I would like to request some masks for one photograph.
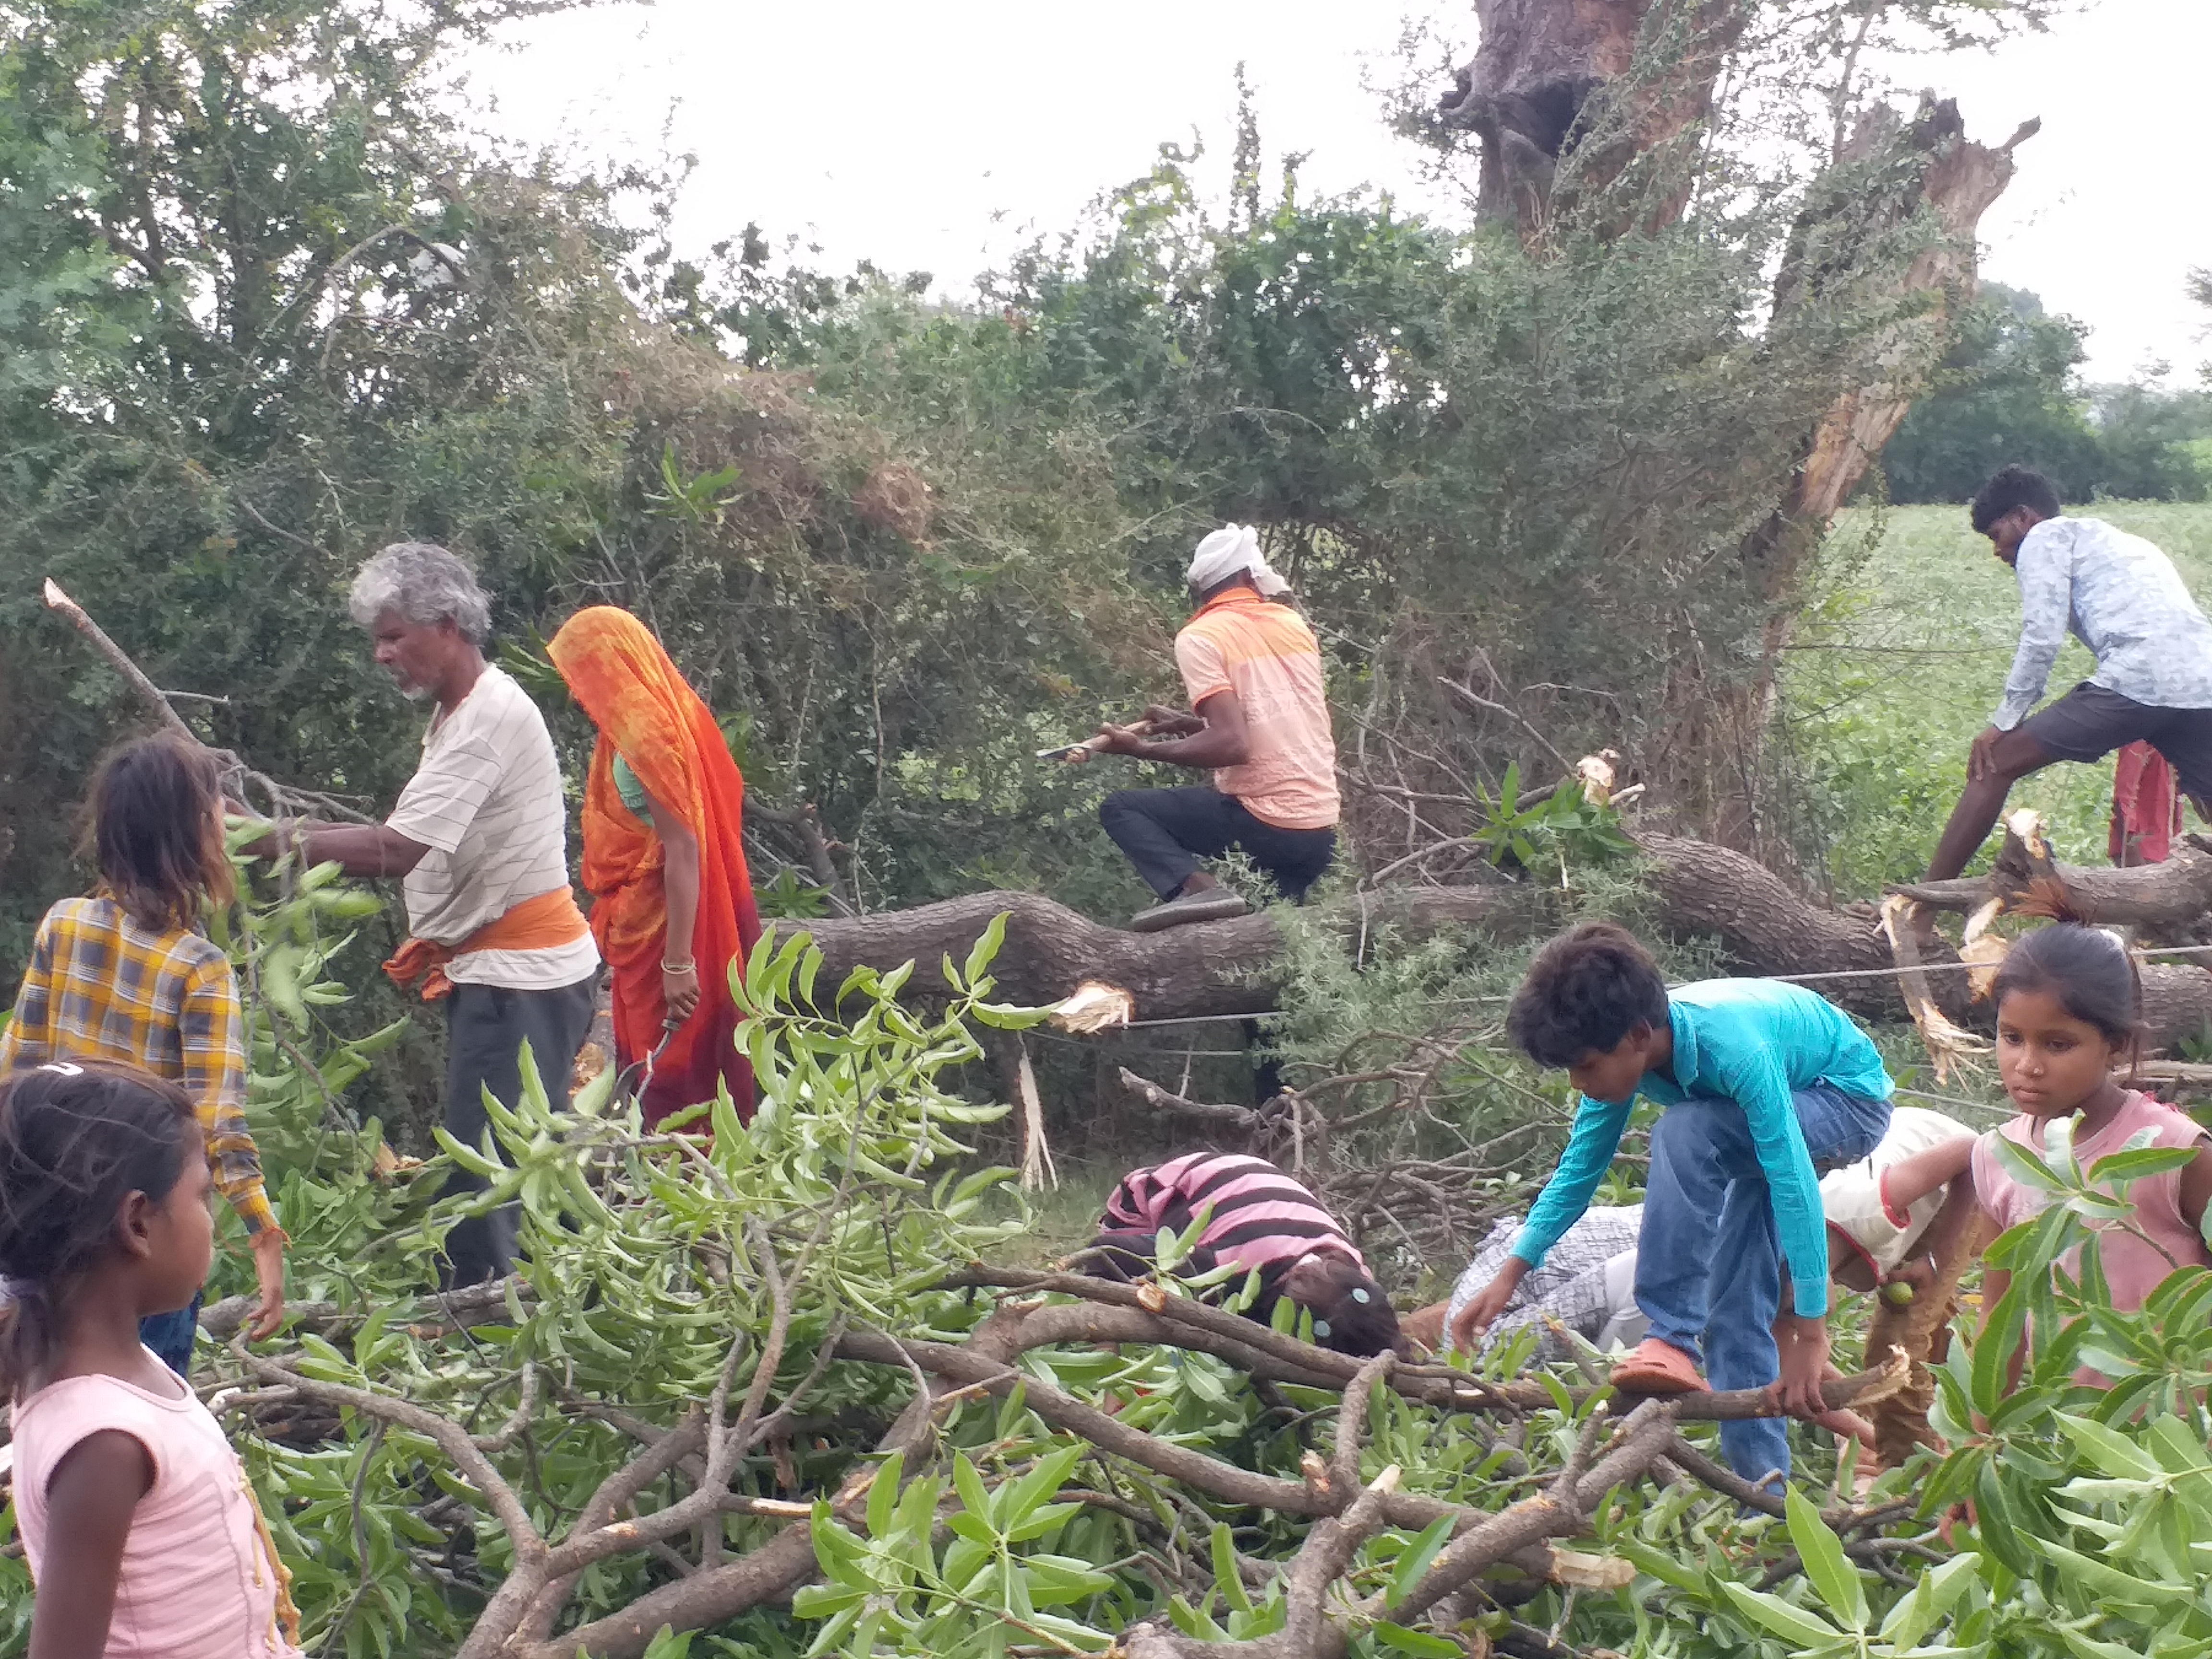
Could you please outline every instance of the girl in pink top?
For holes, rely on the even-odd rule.
[[[193,1103],[177,1085],[127,1066],[55,1062],[14,1073],[0,1087],[0,1394],[11,1401],[15,1503],[36,1589],[28,1659],[297,1659],[297,1623],[277,1558],[236,1455],[199,1399],[137,1339],[140,1318],[186,1306],[208,1272],[212,1249],[211,1180]]]
[[[2152,1147],[2196,1148],[2196,1157],[2179,1170],[2134,1181],[2127,1193],[2132,1215],[2099,1224],[2099,1257],[2115,1309],[2137,1310],[2165,1277],[2184,1267],[2212,1265],[2202,1225],[2212,1188],[2212,1142],[2189,1116],[2115,1080],[2114,1069],[2136,1047],[2140,1023],[2140,985],[2125,947],[2112,934],[2062,921],[2026,936],[2013,946],[1996,977],[1999,1074],[2021,1115],[1972,1141],[1940,1148],[1894,1168],[1884,1180],[1883,1202],[1901,1210],[1941,1180],[1970,1167],[1976,1201],[1996,1227],[2007,1230],[2042,1212],[2050,1196],[2012,1176],[1996,1148],[1999,1136],[2033,1158],[2046,1158],[2056,1133],[2084,1171],[2110,1154]],[[2010,1286],[2010,1273],[1991,1267],[1984,1274],[1984,1306],[1991,1311]]]

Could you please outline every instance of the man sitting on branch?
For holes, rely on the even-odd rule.
[[[2094,518],[2060,516],[2060,500],[2047,478],[2025,467],[2008,465],[1990,478],[1972,504],[1972,524],[2017,575],[2023,608],[2021,637],[2002,704],[1969,753],[1968,784],[1948,821],[1927,873],[1930,882],[1958,876],[1996,823],[2013,781],[2057,761],[2094,762],[2134,741],[2147,741],[2172,764],[2182,790],[2206,817],[2212,793],[2212,629],[2169,558],[2155,545]],[[2032,714],[2069,630],[2087,645],[2097,660],[2092,677]]]
[[[1317,640],[1308,623],[1281,596],[1289,586],[1267,562],[1254,529],[1231,524],[1201,540],[1187,574],[1199,609],[1175,639],[1176,659],[1195,714],[1152,707],[1137,726],[1104,726],[1087,750],[1213,770],[1212,785],[1115,792],[1099,807],[1103,826],[1162,901],[1132,919],[1139,933],[1243,914],[1247,903],[1200,867],[1200,861],[1239,848],[1292,902],[1300,902],[1333,860],[1339,806],[1334,750]]]
[[[565,804],[556,757],[544,717],[518,683],[483,657],[489,629],[489,601],[469,569],[442,547],[407,542],[386,547],[361,568],[351,588],[349,614],[371,634],[375,660],[408,699],[434,706],[419,767],[383,825],[295,825],[285,837],[308,866],[335,860],[351,876],[402,878],[411,936],[384,969],[403,988],[418,983],[425,1000],[447,1000],[450,1013],[444,1123],[454,1138],[474,1146],[488,1127],[483,1093],[511,1103],[520,1095],[520,1050],[525,1041],[555,1109],[566,1109],[572,1066],[592,1021],[600,956],[568,884]],[[515,1222],[511,1206],[457,1223],[446,1242],[453,1283],[468,1284],[506,1274],[514,1249]],[[483,1187],[480,1178],[456,1175],[457,1185]],[[258,849],[274,855],[274,836]]]

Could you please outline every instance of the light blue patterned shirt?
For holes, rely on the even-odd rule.
[[[2063,517],[2040,522],[2021,540],[2015,568],[2022,603],[2022,626],[2017,653],[1992,725],[2002,731],[2016,727],[2040,700],[2065,634],[2070,630],[2094,653],[2097,666],[2089,682],[2149,707],[2212,709],[2212,626],[2194,601],[2171,560],[2154,544],[2094,518]]]

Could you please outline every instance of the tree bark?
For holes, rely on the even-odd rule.
[[[2212,910],[2212,840],[2195,834],[2184,838],[2163,863],[2124,868],[2055,865],[2060,894],[2036,894],[2035,871],[2009,842],[1988,877],[1905,885],[1898,890],[1936,909],[1960,912],[1974,910],[1994,896],[2007,899],[2008,909],[2019,910],[2033,902],[2061,900],[2069,917],[2092,925],[2141,927],[2162,936],[2185,929]]]
[[[1634,156],[1658,148],[1708,116],[1724,56],[1741,33],[1748,11],[1733,0],[1474,0],[1480,39],[1474,57],[1457,71],[1453,88],[1438,100],[1445,123],[1474,131],[1482,140],[1478,208],[1488,216],[1513,218],[1524,240],[1536,239],[1548,222],[1562,164],[1571,162],[1578,194],[1593,195],[1612,182]],[[1673,222],[1687,202],[1687,182],[1668,189],[1641,218],[1648,229]],[[1650,42],[1666,60],[1632,76],[1639,42]]]
[[[915,908],[803,925],[825,954],[823,981],[834,985],[857,966],[886,971],[910,960],[921,964],[918,991],[939,983],[932,966],[948,956],[957,964],[997,915],[1008,915],[1004,944],[992,969],[1000,998],[1036,1004],[1058,1002],[1086,980],[1102,981],[1133,994],[1135,1019],[1255,1013],[1273,1008],[1275,992],[1265,972],[1285,945],[1272,916],[1264,912],[1145,935],[1106,927],[1038,895],[1000,890],[973,894]],[[1419,936],[1453,927],[1480,927],[1526,935],[1542,904],[1528,889],[1483,887],[1390,890],[1338,901],[1316,912],[1356,947],[1361,933],[1389,927]],[[801,923],[774,923],[781,933],[798,931]]]
[[[1278,982],[1269,975],[1285,945],[1268,913],[1140,935],[1102,925],[1037,895],[994,890],[908,909],[812,922],[806,929],[825,953],[824,981],[834,984],[858,966],[887,971],[911,960],[923,964],[917,991],[936,982],[929,966],[948,955],[958,963],[997,915],[1008,914],[1006,943],[993,968],[1000,999],[1042,1006],[1065,999],[1084,981],[1102,981],[1132,993],[1137,1019],[1260,1013],[1277,1006]],[[1905,1013],[1888,944],[1871,906],[1835,910],[1809,900],[1764,866],[1730,848],[1688,838],[1647,833],[1639,839],[1662,926],[1676,934],[1716,938],[1741,972],[1784,979],[1853,972],[1864,977],[1812,980],[1815,989],[1861,1018],[1896,1019]],[[1310,913],[1356,952],[1381,928],[1415,939],[1452,929],[1478,928],[1500,939],[1531,939],[1554,925],[1556,910],[1532,883],[1511,887],[1407,887],[1339,899]],[[2186,843],[2167,863],[2118,871],[2057,866],[2069,905],[2088,919],[2177,931],[2212,911],[2212,850]],[[2147,965],[2142,971],[2148,1049],[2160,1049],[2212,1027],[2212,972],[2194,965]],[[1991,877],[1901,890],[1942,909],[1970,910],[2002,894],[2024,900],[2026,890],[2002,861]],[[1966,979],[1954,951],[1939,945],[1927,953],[1931,989],[1948,1017],[1970,1018]]]
[[[1775,286],[1772,336],[1785,344],[1801,316],[1816,331],[1832,327],[1834,307],[1896,316],[1856,352],[1866,368],[1815,424],[1771,515],[1744,539],[1740,551],[1752,589],[1768,606],[1757,671],[1743,684],[1714,688],[1692,674],[1684,695],[1704,741],[1686,745],[1690,767],[1680,783],[1720,782],[1717,798],[1698,817],[1724,843],[1756,849],[1763,840],[1757,794],[1778,666],[1796,615],[1806,569],[1833,520],[1917,400],[1948,343],[1953,310],[1972,290],[1978,221],[2007,186],[2014,170],[2014,149],[2039,128],[2031,120],[1996,149],[1968,140],[1955,101],[1926,96],[1910,123],[1888,106],[1878,106],[1863,119],[1802,212]],[[1930,222],[1927,244],[1905,265],[1881,258],[1880,247],[1925,214]]]

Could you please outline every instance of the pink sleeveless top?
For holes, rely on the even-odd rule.
[[[2128,1231],[2107,1225],[2101,1231],[2100,1255],[2115,1309],[2139,1309],[2154,1288],[2179,1267],[2212,1266],[2212,1249],[2180,1212],[2180,1171],[2171,1171],[2136,1181],[2129,1189],[2136,1225],[2158,1248]],[[2207,1140],[2206,1132],[2189,1116],[2141,1091],[2130,1091],[2111,1122],[2096,1134],[2075,1140],[2072,1155],[2086,1172],[2098,1159],[2124,1151],[2191,1146]],[[2049,1196],[2013,1178],[2000,1162],[1993,1143],[1998,1133],[2039,1160],[2044,1156],[2041,1123],[2023,1115],[1981,1136],[1972,1153],[1972,1174],[1978,1200],[1999,1227],[2008,1229],[2042,1212]]]
[[[53,1474],[67,1453],[95,1431],[118,1431],[141,1442],[153,1467],[153,1482],[137,1506],[125,1547],[106,1652],[106,1659],[299,1659],[277,1616],[283,1573],[266,1537],[240,1462],[207,1407],[189,1390],[168,1399],[115,1377],[100,1375],[65,1378],[16,1403],[12,1413],[15,1499],[33,1581],[41,1572],[47,1540],[47,1492]]]

